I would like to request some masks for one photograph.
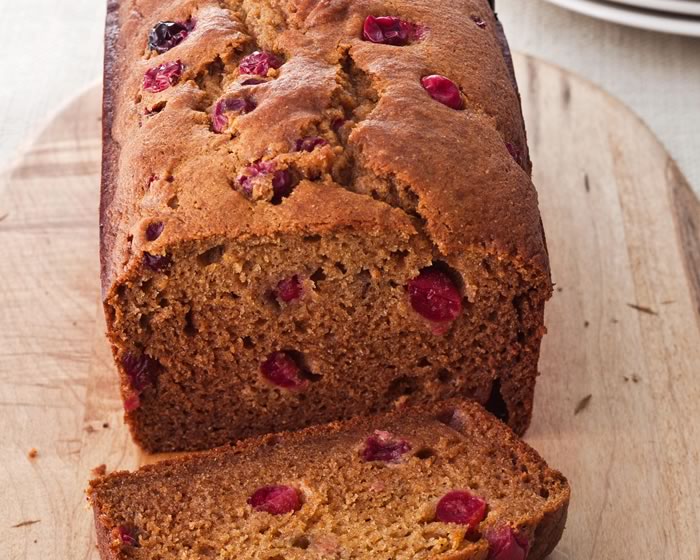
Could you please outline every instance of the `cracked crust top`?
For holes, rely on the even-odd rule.
[[[446,259],[457,258],[469,246],[479,246],[513,259],[519,264],[546,271],[548,263],[535,192],[529,177],[530,167],[519,101],[499,27],[486,0],[415,0],[393,1],[353,0],[109,0],[106,44],[103,186],[101,208],[101,253],[103,292],[105,297],[120,276],[141,261],[147,224],[155,219],[167,224],[156,246],[162,249],[182,241],[222,234],[233,237],[268,236],[289,233],[317,234],[349,227],[377,233],[389,230],[409,236],[420,230]],[[236,182],[257,161],[273,162],[277,169],[290,171],[298,184],[292,196],[275,206],[263,193],[244,197]],[[363,23],[368,15],[395,15],[420,27],[421,38],[402,48],[362,40]],[[187,39],[160,55],[147,49],[148,33],[158,21],[195,22]],[[275,53],[284,63],[257,84],[245,84],[237,68],[242,58],[257,49]],[[457,111],[430,98],[420,80],[429,73],[447,76],[461,88],[466,110]],[[178,83],[156,94],[142,88],[146,71],[175,61],[184,65]],[[229,120],[223,133],[215,133],[212,123],[218,101],[231,98],[252,99],[255,110]],[[311,152],[295,152],[297,140],[319,136],[327,142]]]

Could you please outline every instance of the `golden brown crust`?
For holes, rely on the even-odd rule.
[[[298,432],[270,435],[241,442],[237,445],[143,467],[134,473],[118,472],[91,482],[88,495],[97,512],[96,521],[99,539],[103,543],[109,543],[109,530],[115,530],[115,519],[125,514],[118,501],[123,500],[128,510],[143,516],[148,507],[133,490],[141,485],[146,489],[156,488],[162,493],[161,483],[181,478],[201,491],[200,482],[228,471],[228,479],[235,487],[237,478],[246,476],[245,462],[252,462],[259,472],[275,471],[274,476],[281,480],[298,476],[293,465],[289,471],[279,470],[281,464],[289,464],[284,457],[294,457],[301,462],[321,449],[325,455],[338,457],[337,469],[346,470],[349,475],[340,477],[347,486],[338,490],[354,493],[354,466],[343,462],[345,442],[362,438],[385,426],[398,426],[400,421],[411,427],[419,423],[429,426],[432,419],[439,418],[465,437],[473,461],[485,460],[489,457],[507,461],[487,475],[481,475],[479,487],[486,488],[491,482],[483,476],[506,477],[503,487],[507,495],[514,487],[529,485],[531,480],[537,480],[541,486],[534,485],[535,492],[546,492],[546,499],[538,498],[524,509],[516,497],[504,505],[494,504],[494,514],[502,520],[490,519],[487,525],[497,527],[501,522],[511,523],[531,541],[530,560],[541,560],[555,548],[563,531],[570,494],[568,483],[560,473],[549,468],[537,452],[521,441],[506,427],[473,402],[452,401],[441,404],[415,408],[371,418],[357,418],[347,422],[314,427]],[[473,544],[465,543],[465,550],[455,550],[439,557],[444,560],[472,560],[483,557],[486,543],[483,539]],[[416,505],[406,496],[406,522],[410,523]],[[430,428],[436,439],[444,437],[437,428]],[[449,453],[449,449],[436,445],[436,453]],[[420,467],[412,463],[395,469],[412,469]],[[253,553],[257,549],[240,550],[241,555]],[[459,484],[459,474],[454,472],[450,475]],[[355,499],[359,505],[363,498],[358,494]],[[434,483],[438,483],[442,475],[435,475]],[[223,504],[211,507],[231,508]],[[109,547],[103,546],[104,553],[109,553]],[[106,559],[113,560],[113,556],[102,556]],[[115,560],[123,557],[117,554]]]
[[[452,356],[428,373],[434,377],[442,367],[458,377],[473,377],[448,395],[473,396],[486,403],[491,385],[499,379],[511,426],[523,433],[530,419],[545,301],[551,294],[549,266],[535,190],[529,179],[530,164],[518,95],[503,31],[484,0],[393,2],[390,7],[368,0],[266,0],[258,3],[247,0],[109,0],[106,38],[103,179],[100,215],[102,284],[109,335],[117,362],[130,352],[146,353],[163,363],[153,338],[139,322],[130,331],[125,323],[151,319],[147,305],[135,306],[133,292],[152,282],[143,264],[144,254],[171,255],[184,247],[213,245],[222,239],[239,244],[268,241],[279,246],[306,236],[338,237],[349,231],[366,232],[369,239],[386,240],[416,256],[402,286],[432,261],[449,264],[465,285],[475,282],[483,258],[509,270],[493,272],[507,288],[496,296],[492,286],[472,285],[473,291],[501,301],[502,311],[492,304],[483,316],[502,329],[489,334],[500,356],[485,347],[464,351],[476,360],[468,365]],[[210,120],[217,100],[241,90],[236,84],[238,60],[254,48],[278,52],[286,61],[274,78],[250,89],[259,106],[237,120],[231,134],[214,134]],[[260,158],[303,171],[322,169],[321,177],[307,173],[291,196],[278,206],[248,200],[232,187],[244,168]],[[170,430],[156,428],[155,420],[145,429],[145,408],[126,417],[139,444],[151,450],[195,449],[220,444],[232,436],[220,428],[250,421],[218,417],[217,440],[202,420],[196,425],[200,433],[177,441],[183,419],[163,418]],[[404,49],[372,44],[360,39],[364,17],[394,12],[429,29],[425,39]],[[198,22],[190,37],[175,49],[157,57],[146,50],[144,37],[158,20],[185,20],[191,16]],[[457,112],[430,99],[419,83],[427,73],[443,73],[461,85],[468,110]],[[183,60],[186,69],[178,86],[154,95],[142,91],[143,72],[163,62]],[[308,156],[291,153],[295,140],[308,133],[327,135],[333,144]],[[223,364],[217,347],[217,362],[199,363],[201,371],[242,374],[257,369],[249,363]],[[415,344],[447,357],[450,348],[472,344],[476,323],[469,334],[435,350],[431,341],[420,340]],[[348,118],[348,130],[336,138],[327,128],[339,111]],[[167,367],[178,383],[198,365],[183,362]],[[161,220],[166,228],[156,242],[146,239],[147,226]],[[183,408],[172,402],[160,405],[164,415]],[[508,154],[508,143],[518,148],[521,166]],[[393,404],[384,400],[371,404],[376,411],[389,408]],[[129,392],[127,374],[119,368],[125,396]],[[177,316],[182,310],[164,309],[157,312]],[[179,350],[198,356],[201,348]],[[478,27],[472,17],[481,18],[486,28]],[[312,354],[319,349],[308,346],[300,350]],[[232,437],[251,435],[241,428]],[[518,315],[518,321],[500,314]]]
[[[102,560],[119,560],[119,549],[114,546],[114,540],[112,534],[112,528],[107,525],[105,520],[102,517],[97,506],[93,504],[93,514],[96,533],[96,545]]]
[[[107,287],[113,274],[112,269],[113,264],[112,257],[114,246],[116,220],[111,219],[109,210],[115,195],[119,147],[112,137],[112,128],[114,119],[117,90],[113,84],[118,82],[118,72],[119,60],[118,56],[119,16],[119,0],[108,0],[105,31],[105,46],[103,92],[102,137],[102,156],[101,191],[99,217],[100,229],[100,252],[102,295],[106,298]]]
[[[528,557],[534,560],[547,558],[554,550],[561,539],[566,525],[568,510],[568,502],[570,498],[570,492],[567,491],[566,495],[562,499],[562,507],[552,508],[546,512],[536,530],[535,544],[531,550]]]
[[[380,90],[380,103],[370,119],[358,126],[351,138],[366,159],[366,166],[383,175],[397,175],[418,191],[428,231],[441,253],[453,255],[477,243],[547,268],[535,191],[526,173],[522,173],[505,148],[506,141],[527,149],[517,93],[512,81],[510,62],[501,54],[508,52],[497,22],[482,0],[461,0],[459,5],[439,8],[427,0],[405,3],[401,8],[407,18],[424,22],[431,30],[426,45],[389,53],[357,39],[365,13],[382,11],[367,1],[335,2],[330,7],[292,0],[278,3],[282,11],[295,4],[296,20],[290,19],[288,28],[277,37],[276,48],[301,57],[301,66],[310,69],[317,52],[333,53],[336,44],[347,44],[355,64],[371,74]],[[222,22],[225,17],[207,2],[177,2],[167,10],[158,2],[139,2],[136,10],[130,2],[109,0],[105,92],[105,157],[102,204],[103,242],[103,288],[105,295],[126,270],[126,236],[142,212],[135,204],[143,189],[133,182],[146,180],[156,169],[145,169],[151,148],[162,158],[163,150],[183,151],[177,157],[198,158],[196,146],[215,148],[217,140],[199,134],[188,139],[186,113],[170,113],[169,122],[139,127],[139,118],[130,101],[149,62],[140,61],[144,38],[153,22],[168,15],[189,13],[210,5],[201,21]],[[290,129],[270,127],[291,104],[309,98],[301,91],[293,99],[281,98],[279,104],[270,101],[248,116],[240,131],[243,154],[249,162],[259,157],[266,148],[286,143]],[[202,172],[210,173],[218,164],[214,153],[206,153],[211,165],[190,165],[201,175],[183,178],[203,185],[203,193],[218,197],[218,203],[244,220],[229,220],[240,226],[235,228],[201,212],[191,214],[181,198],[179,213],[193,233],[220,233],[223,224],[231,235],[258,232],[258,225],[250,223],[233,193],[225,198],[209,181],[202,181]],[[418,80],[427,72],[444,73],[462,85],[473,110],[458,112],[427,101]],[[184,87],[182,96],[166,96],[172,104],[184,107],[199,102],[197,93]],[[478,14],[488,22],[488,29],[475,34],[471,14]],[[191,56],[196,37],[177,54]],[[184,135],[186,142],[171,145],[176,134]],[[126,147],[119,172],[115,161]],[[125,41],[120,32],[123,27],[132,40]],[[304,41],[293,25],[303,26]],[[462,45],[462,51],[455,57],[454,45]],[[214,43],[220,36],[208,29]],[[152,144],[156,135],[164,139]]]

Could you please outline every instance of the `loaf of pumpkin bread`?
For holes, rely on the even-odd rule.
[[[505,426],[473,402],[454,401],[311,428],[300,432],[270,435],[194,456],[153,465],[133,473],[119,472],[93,481],[87,493],[94,509],[99,548],[103,560],[207,559],[232,560],[341,560],[541,560],[554,549],[564,529],[569,499],[569,483]]]
[[[104,113],[104,157],[101,208],[101,255],[104,307],[128,422],[137,443],[151,451],[205,449],[241,438],[455,397],[475,398],[522,434],[531,416],[545,302],[551,294],[550,273],[517,89],[502,32],[486,0],[109,0]]]

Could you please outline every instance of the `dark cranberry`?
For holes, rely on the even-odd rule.
[[[143,256],[143,262],[146,267],[156,272],[162,272],[168,269],[172,261],[170,257],[166,255],[153,255],[146,252]]]
[[[271,201],[274,204],[280,204],[283,199],[291,195],[295,187],[291,172],[287,169],[275,172],[272,183],[273,189],[273,197]]]
[[[122,359],[122,367],[129,380],[131,388],[138,393],[142,393],[145,389],[154,385],[160,368],[159,363],[145,354],[138,354],[131,352],[127,352]]]
[[[231,113],[242,115],[249,113],[255,109],[257,105],[253,100],[246,98],[227,98],[219,101],[216,105],[213,116],[212,123],[214,132],[221,133],[225,130],[229,123],[229,120],[226,114]]]
[[[431,321],[439,323],[453,322],[462,311],[462,300],[459,290],[450,277],[444,272],[433,267],[421,271],[420,275],[408,284],[408,291],[410,302],[414,310],[422,316]]]
[[[148,40],[150,49],[162,54],[173,48],[182,42],[194,28],[194,22],[190,20],[186,22],[178,22],[162,21],[156,24],[150,32]]]
[[[364,22],[363,31],[363,38],[374,43],[384,44],[398,46],[402,46],[406,45],[417,36],[417,26],[411,23],[403,21],[400,18],[392,16],[368,16]]]
[[[285,514],[299,510],[302,505],[301,499],[298,491],[294,488],[287,486],[275,485],[263,487],[257,490],[248,498],[247,503],[252,506],[255,510],[269,513],[273,515]]]
[[[458,524],[472,527],[476,527],[486,516],[487,504],[484,500],[465,491],[452,491],[445,495],[438,503],[436,510],[436,519],[441,522]]]
[[[136,533],[136,529],[122,525],[118,527],[119,538],[122,544],[126,546],[133,547],[139,547],[138,539]]]
[[[253,188],[253,177],[245,175],[241,175],[237,180],[240,192],[244,194],[249,197],[252,196]]]
[[[320,137],[304,137],[296,140],[294,148],[296,152],[306,151],[307,152],[311,152],[317,147],[327,145],[328,143],[326,140]]]
[[[258,161],[245,168],[244,172],[237,180],[241,191],[248,196],[253,195],[254,179],[257,177],[266,175],[274,171],[275,167],[275,163],[270,161]]]
[[[472,15],[471,18],[472,20],[479,28],[484,29],[487,27],[487,24],[480,16],[476,15]]]
[[[159,66],[149,69],[144,76],[143,86],[146,91],[156,93],[161,92],[178,83],[182,74],[184,67],[180,61],[165,63]]]
[[[390,463],[398,463],[404,454],[411,450],[411,444],[406,440],[397,437],[389,432],[376,430],[374,434],[367,439],[362,454],[362,458],[366,461],[380,461]]]
[[[240,84],[243,86],[247,86],[258,85],[266,82],[267,81],[259,78],[250,78],[245,80]]]
[[[337,118],[332,121],[331,125],[332,131],[333,129],[336,133],[347,121],[347,120],[343,118]]]
[[[149,178],[148,182],[147,189],[150,189],[151,185],[155,182],[159,180],[159,176],[152,174]]]
[[[307,384],[307,380],[303,376],[303,372],[293,357],[288,352],[273,352],[261,365],[261,372],[265,379],[278,386],[290,390],[303,388]]]
[[[464,104],[460,89],[453,81],[444,76],[438,75],[431,75],[422,78],[421,82],[423,86],[432,98],[445,105],[456,110],[463,110]]]
[[[488,560],[525,560],[528,552],[528,545],[527,540],[519,536],[507,525],[498,529],[492,530],[486,533],[486,537],[489,543],[489,551]]]
[[[281,59],[274,54],[262,51],[256,51],[242,59],[239,66],[239,70],[241,74],[267,76],[270,69],[277,69],[281,67],[283,63]]]
[[[272,183],[273,191],[272,204],[279,204],[282,200],[293,192],[295,186],[291,172],[287,169],[275,171],[275,163],[270,161],[264,161],[262,162],[256,162],[246,168],[241,176],[237,177],[237,183],[241,192],[250,198],[253,194],[256,178],[265,176],[273,173]]]
[[[164,230],[165,225],[161,222],[153,222],[147,226],[146,231],[146,239],[151,242],[157,240],[161,235]]]
[[[509,142],[505,144],[508,151],[515,161],[521,166],[523,165],[523,158],[522,151],[518,147],[513,144]]]
[[[300,298],[303,293],[303,286],[301,281],[297,275],[281,280],[278,284],[275,291],[276,296],[285,303],[289,303]]]

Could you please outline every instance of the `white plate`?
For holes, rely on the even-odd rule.
[[[617,23],[623,25],[673,34],[700,37],[700,18],[685,17],[676,15],[667,15],[656,12],[650,12],[639,9],[590,0],[546,0],[552,3],[571,10],[593,17]]]
[[[607,0],[613,3],[629,5],[638,8],[695,16],[700,16],[700,0]]]

